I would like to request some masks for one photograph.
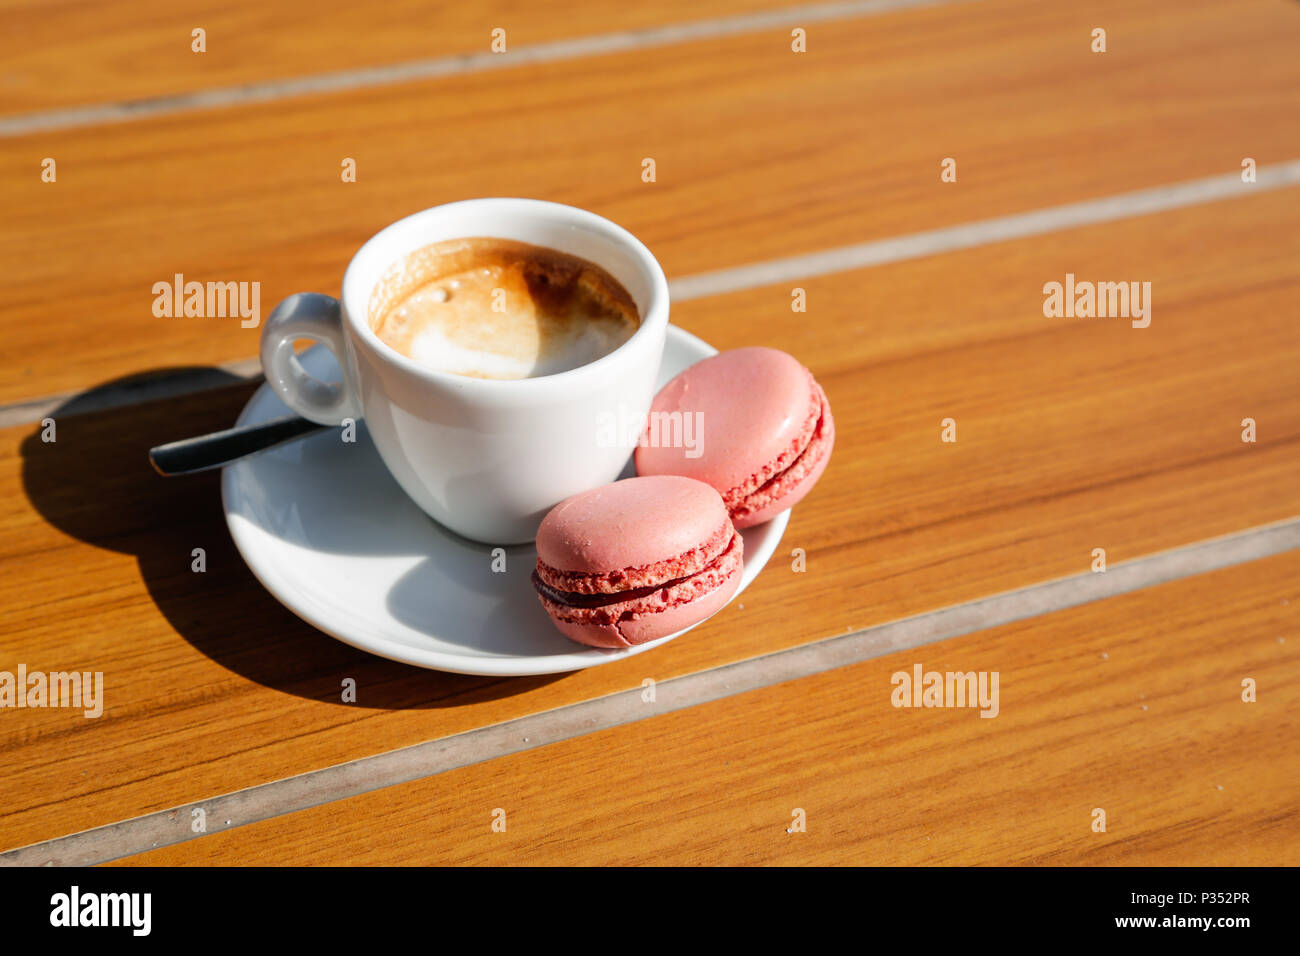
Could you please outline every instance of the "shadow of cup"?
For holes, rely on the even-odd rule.
[[[260,382],[208,367],[164,368],[106,382],[70,398],[44,417],[54,420],[54,441],[44,441],[42,424],[35,424],[21,445],[23,489],[33,508],[54,528],[88,545],[134,556],[149,596],[173,630],[215,663],[254,682],[307,699],[369,709],[449,707],[521,693],[566,675],[531,678],[488,678],[428,671],[367,654],[315,630],[277,602],[248,570],[229,537],[221,502],[220,471],[167,479],[155,473],[148,460],[148,450],[155,445],[230,427]],[[356,680],[357,703],[342,702],[342,679]],[[115,641],[130,642],[133,634],[105,628]],[[195,549],[202,549],[205,571],[194,571]],[[76,583],[76,590],[94,589],[94,581]]]

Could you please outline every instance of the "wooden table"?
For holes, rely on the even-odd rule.
[[[792,863],[1280,864],[1297,862],[1300,731],[1300,322],[1300,6],[1281,0],[1097,0],[1083,5],[1014,0],[874,0],[796,7],[774,0],[456,4],[342,2],[71,5],[15,0],[0,13],[0,323],[0,671],[103,671],[103,716],[62,708],[0,708],[0,862],[25,864]],[[551,679],[488,679],[427,672],[363,654],[314,631],[262,589],[232,547],[214,475],[165,481],[148,468],[150,445],[229,426],[256,386],[258,330],[233,319],[156,318],[151,287],[172,277],[261,282],[262,309],[302,288],[335,293],[352,252],[385,223],[445,200],[521,194],[586,207],[629,228],[657,254],[674,285],[673,321],[720,348],[762,343],[795,353],[825,385],[840,432],[830,469],[793,516],[777,556],[739,599],[691,635],[640,657]],[[923,670],[999,674],[999,711],[893,706],[894,674]],[[1151,319],[1046,317],[1045,283],[1149,281]],[[339,701],[342,678],[357,680],[357,703]],[[807,313],[792,313],[792,289],[805,289]]]

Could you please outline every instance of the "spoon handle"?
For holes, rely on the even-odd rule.
[[[291,415],[259,424],[235,428],[165,444],[151,449],[149,455],[153,467],[160,475],[169,476],[196,473],[224,466],[267,449],[304,437],[317,431],[336,426],[321,425],[295,415]]]

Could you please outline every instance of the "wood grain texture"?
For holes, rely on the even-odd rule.
[[[1300,334],[1294,319],[1300,208],[1292,191],[818,279],[808,284],[809,314],[792,315],[788,288],[763,288],[685,304],[677,319],[720,347],[759,343],[790,350],[813,369],[830,397],[839,430],[835,458],[814,493],[797,508],[777,557],[743,597],[690,637],[628,661],[554,679],[491,680],[423,672],[364,655],[302,625],[260,588],[235,553],[221,518],[216,476],[171,482],[152,475],[144,456],[149,444],[229,424],[249,392],[247,386],[88,415],[58,414],[58,442],[44,445],[35,427],[0,431],[0,564],[17,572],[0,575],[0,668],[103,670],[107,713],[95,721],[58,710],[10,712],[0,724],[0,834],[9,848],[381,751],[736,660],[1086,569],[1097,546],[1114,562],[1294,515],[1300,510],[1300,411],[1293,386]],[[1083,276],[1147,279],[1155,288],[1152,326],[1138,331],[1123,321],[1044,319],[1041,285],[1069,270]],[[1239,423],[1247,415],[1259,422],[1259,443],[1242,444]],[[359,704],[337,703],[343,677],[357,679]],[[795,546],[807,550],[807,572],[793,573],[788,555]],[[207,573],[189,571],[193,547],[207,548]],[[957,444],[939,441],[944,416],[958,422]]]
[[[1016,864],[1269,865],[1293,863],[1300,848],[1300,821],[1293,785],[1300,770],[1300,555],[1294,552],[717,701],[131,857],[120,863],[146,865],[412,864],[579,865],[819,864],[823,865]],[[998,672],[997,717],[983,720],[975,709],[894,708],[892,675],[920,663],[925,671]],[[805,811],[807,833],[789,833],[795,807]],[[1244,703],[1242,679],[1256,681],[1257,702]],[[505,810],[506,832],[491,831],[494,809]],[[1092,832],[1094,808],[1105,810],[1105,832]]]
[[[489,51],[493,28],[505,28],[508,49],[573,38],[788,7],[790,0],[711,0],[706,4],[674,0],[613,4],[599,0],[569,0],[562,4],[529,4],[511,0],[477,0],[473,3],[391,0],[377,7],[340,0],[286,3],[222,2],[191,0],[161,4],[138,0],[105,4],[84,0],[15,0],[0,4],[1,115],[97,103],[154,98],[341,70]],[[206,53],[192,51],[192,30],[206,29]]]
[[[7,223],[0,241],[0,292],[7,306],[0,352],[0,404],[90,387],[115,377],[178,364],[211,364],[255,356],[259,331],[230,318],[156,318],[153,285],[180,273],[192,280],[260,282],[262,316],[283,296],[306,289],[335,293],[349,257],[369,235],[396,218],[444,201],[484,195],[524,195],[572,203],[611,217],[647,242],[672,277],[1233,171],[1247,155],[1264,164],[1300,156],[1300,125],[1278,121],[1300,109],[1300,8],[1286,3],[1105,2],[1082,14],[1063,4],[988,0],[837,23],[814,32],[809,54],[793,54],[781,37],[754,35],[267,105],[0,141],[0,197]],[[1094,16],[1106,20],[1112,40],[1106,55],[1087,49]],[[940,159],[958,159],[958,183],[940,183]],[[340,183],[342,158],[358,160],[358,182]],[[40,161],[57,159],[58,182],[40,182]],[[644,157],[657,160],[657,182],[640,181]]]

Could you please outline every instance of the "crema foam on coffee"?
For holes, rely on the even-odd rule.
[[[394,263],[377,285],[370,302],[370,325],[381,341],[427,368],[468,376],[493,379],[520,379],[560,373],[591,362],[621,346],[639,328],[640,316],[631,296],[607,271],[589,261],[556,250],[507,239],[475,237],[441,241],[411,253]]]

